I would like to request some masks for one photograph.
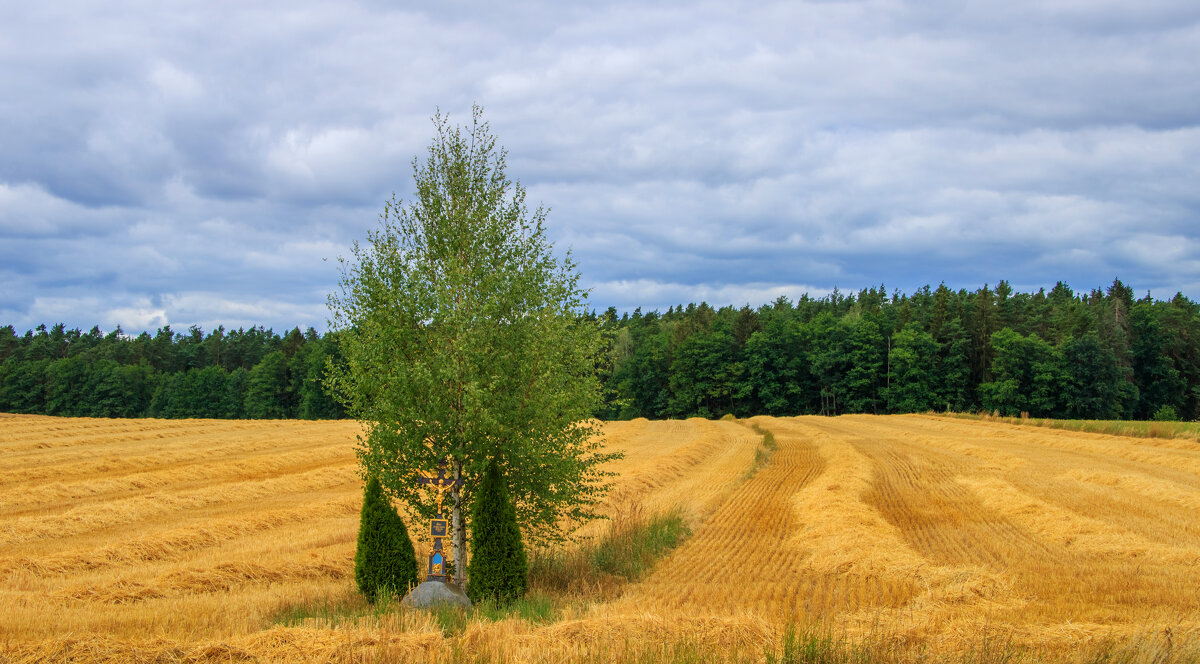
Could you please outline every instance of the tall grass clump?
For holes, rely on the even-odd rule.
[[[691,534],[680,509],[676,508],[660,514],[646,516],[641,506],[633,506],[613,516],[611,531],[596,540],[586,541],[576,549],[538,550],[530,561],[530,586],[544,592],[573,594],[594,597],[610,597],[625,583],[642,578],[658,560],[677,547]]]
[[[378,590],[373,601],[369,602],[361,595],[352,593],[342,596],[326,596],[311,602],[287,605],[271,616],[269,623],[290,627],[304,626],[326,628],[336,628],[348,624],[356,624],[365,619],[375,624],[397,617],[403,619],[404,608],[400,601],[401,597],[396,596],[389,588],[385,587]]]
[[[772,454],[777,447],[777,442],[773,433],[756,423],[751,425],[754,431],[760,435],[762,439],[760,445],[755,451],[755,458],[751,467],[745,475],[745,479],[750,479],[757,471],[768,463]]]

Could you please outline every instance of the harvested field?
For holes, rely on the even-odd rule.
[[[280,625],[278,617],[298,606],[353,606],[352,564],[361,491],[353,450],[359,427],[353,422],[94,420],[0,414],[0,660],[367,661],[378,658],[453,661],[463,653],[498,653],[519,661],[597,661],[596,648],[693,641],[758,660],[789,624],[816,625],[855,637],[866,635],[934,653],[962,654],[986,638],[1009,640],[1045,658],[1073,661],[1104,640],[1153,642],[1154,654],[1194,652],[1200,621],[1200,445],[1190,440],[1121,437],[927,416],[758,418],[749,421],[774,433],[777,445],[767,464],[751,475],[760,438],[746,423],[702,420],[606,423],[608,445],[625,451],[607,507],[609,512],[682,510],[695,535],[612,601],[570,605],[550,624],[473,622],[451,639],[425,614],[363,615],[335,624]]]

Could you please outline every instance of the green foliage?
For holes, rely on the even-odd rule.
[[[984,408],[1015,414],[1025,411],[1041,416],[1149,417],[1161,404],[1172,404],[1183,417],[1200,417],[1200,307],[1179,295],[1167,303],[1146,298],[1133,303],[1129,288],[1117,281],[1108,290],[1077,294],[1061,282],[1049,292],[1017,293],[1005,282],[973,292],[924,287],[908,297],[872,287],[849,297],[836,292],[817,300],[806,296],[794,304],[783,297],[756,310],[757,319],[737,308],[672,307],[664,314],[605,315],[606,334],[623,340],[621,369],[612,373],[608,393],[628,404],[618,411],[621,417],[681,417],[727,412],[737,415],[965,410]],[[716,376],[734,376],[733,384],[715,393],[732,393],[732,401],[715,407],[703,401]],[[736,329],[731,346],[707,343],[703,337]]]
[[[308,603],[296,604],[285,607],[272,617],[272,623],[290,627],[314,626],[334,629],[347,624],[361,625],[361,619],[368,617],[380,622],[391,615],[404,611],[400,599],[387,588],[380,588],[371,602],[360,594],[351,594],[331,598],[327,596]]]
[[[659,332],[653,323],[642,323],[640,316],[636,320],[639,324],[634,327],[631,335],[631,346],[636,350],[615,371],[612,380],[616,382],[615,392],[626,397],[629,401],[619,412],[619,417],[627,419],[638,417],[658,418],[666,416],[671,393],[669,382],[670,352],[666,335]],[[657,315],[651,315],[645,320],[657,320]]]
[[[1003,328],[992,335],[990,344],[993,357],[990,369],[992,380],[979,386],[980,398],[983,408],[1011,416],[1025,411],[1042,417],[1055,416],[1060,412],[1062,392],[1065,376],[1061,355],[1056,348],[1036,335],[1024,336],[1009,328]]]
[[[1103,347],[1097,335],[1090,333],[1082,337],[1066,342],[1062,348],[1062,357],[1066,374],[1062,397],[1064,405],[1063,411],[1067,418],[1082,419],[1113,419],[1121,416],[1128,393],[1121,388],[1126,385],[1114,354]],[[1136,388],[1130,387],[1136,394]],[[1136,397],[1130,400],[1136,402]]]
[[[95,417],[243,418],[250,371],[257,368],[256,394],[251,401],[256,417],[341,417],[340,409],[320,384],[319,377],[327,357],[336,355],[336,346],[328,335],[321,337],[311,328],[303,334],[296,328],[283,338],[259,327],[228,332],[219,327],[206,336],[197,326],[180,335],[163,326],[154,337],[146,333],[131,338],[118,329],[105,336],[97,327],[86,333],[56,325],[48,330],[43,326],[18,338],[9,326],[0,329],[0,411]],[[279,361],[271,353],[282,352],[286,362],[280,390]]]
[[[761,328],[750,335],[745,344],[745,351],[747,370],[747,384],[740,393],[752,400],[754,413],[780,416],[798,414],[804,411],[806,397],[812,390],[812,379],[807,370],[807,358],[803,355],[798,336],[799,325],[788,317],[770,310],[761,316],[762,322]]]
[[[571,522],[593,517],[606,477],[599,465],[615,455],[602,449],[599,429],[590,418],[601,404],[602,389],[596,375],[605,353],[597,320],[582,315],[586,297],[570,255],[557,259],[547,238],[544,208],[529,212],[523,187],[506,175],[506,157],[477,107],[468,128],[451,127],[444,116],[435,117],[436,135],[423,162],[414,160],[415,198],[406,203],[393,199],[385,205],[380,225],[344,264],[340,292],[330,296],[329,304],[343,360],[332,362],[325,378],[350,416],[367,423],[371,431],[358,450],[361,463],[416,512],[431,513],[430,499],[413,484],[413,477],[449,457],[452,473],[469,481],[450,498],[456,511],[469,503],[489,458],[498,457],[521,472],[510,479],[517,520],[533,538],[560,538]],[[461,543],[463,520],[455,534],[456,558]]]
[[[892,347],[889,357],[890,374],[887,398],[891,412],[920,412],[933,409],[940,401],[936,392],[936,361],[940,348],[930,333],[908,327],[893,336]]]
[[[492,460],[485,471],[475,498],[472,516],[472,553],[469,566],[467,593],[473,602],[490,601],[499,606],[504,606],[525,595],[528,589],[528,567],[524,545],[504,477],[496,460]]]
[[[223,403],[225,408],[225,417],[233,419],[246,417],[244,406],[247,387],[249,380],[249,371],[243,368],[238,367],[228,375]]]
[[[492,621],[500,621],[514,617],[534,625],[553,622],[558,617],[558,610],[554,598],[543,594],[531,594],[503,606],[486,599],[473,606],[473,616],[482,618]]]
[[[1133,416],[1140,418],[1149,418],[1163,406],[1170,406],[1178,410],[1184,402],[1187,390],[1187,382],[1169,354],[1169,340],[1163,332],[1163,323],[1156,314],[1155,308],[1151,303],[1139,302],[1133,308],[1130,317],[1130,332],[1133,338],[1131,357],[1134,383],[1138,388],[1139,399]]]
[[[680,344],[671,367],[668,380],[672,395],[668,408],[671,415],[678,417],[693,415],[709,418],[715,417],[717,413],[731,409],[740,376],[740,365],[735,360],[735,347],[733,337],[722,331],[695,333]]]
[[[614,517],[612,529],[601,539],[584,542],[580,547],[569,550],[543,548],[536,551],[530,562],[530,587],[549,592],[607,596],[615,595],[623,583],[640,579],[652,569],[655,563],[672,550],[682,544],[691,533],[678,509],[647,517],[638,508]]]
[[[244,399],[244,410],[247,417],[254,419],[276,419],[286,417],[288,413],[287,394],[287,368],[285,356],[281,351],[274,351],[268,355],[249,372]]]
[[[604,385],[591,395],[591,414],[604,418],[818,413],[997,410],[1013,414],[1150,419],[1163,406],[1171,406],[1182,420],[1200,418],[1200,306],[1179,294],[1167,300],[1133,299],[1131,289],[1117,280],[1107,289],[1076,292],[1061,282],[1052,289],[1020,294],[1003,282],[974,291],[924,287],[908,295],[887,293],[881,286],[846,295],[836,291],[820,298],[778,299],[757,309],[690,305],[646,313],[571,313],[583,326],[601,330],[593,373]],[[67,329],[60,324],[17,334],[12,326],[0,327],[0,411],[94,416],[243,417],[249,372],[275,350],[285,357],[284,387],[267,406],[276,416],[324,418],[344,415],[321,383],[325,364],[343,365],[337,333],[292,330],[281,336],[262,328],[175,332],[168,327],[134,336]],[[522,523],[533,513],[524,496],[535,492],[515,488],[514,499]],[[463,474],[473,479],[482,469],[469,463]],[[463,383],[468,395],[489,381]],[[406,367],[404,358],[386,365],[379,357],[380,367]],[[215,367],[225,373],[191,373]],[[506,390],[521,383],[505,380]]]
[[[1167,405],[1162,405],[1153,414],[1152,418],[1154,421],[1167,422],[1174,422],[1180,420],[1177,413],[1173,406]]]
[[[936,399],[934,405],[936,409],[963,410],[970,404],[970,375],[968,357],[969,339],[959,320],[946,320],[939,329],[941,336],[935,336],[935,340],[939,345],[939,350],[934,362],[933,382]]]
[[[744,476],[745,480],[753,477],[757,472],[769,462],[773,453],[777,448],[777,442],[773,433],[763,428],[756,423],[751,426],[762,438],[761,444],[755,451],[755,458],[753,463],[750,468]]]
[[[845,342],[843,346],[847,367],[840,381],[840,401],[849,412],[864,412],[877,413],[880,408],[880,393],[883,381],[885,362],[885,340],[876,321],[871,317],[865,316],[853,323],[847,324],[850,330],[844,336]]]
[[[292,378],[291,388],[297,408],[296,415],[303,419],[336,419],[342,417],[342,408],[323,387],[323,379],[326,365],[336,358],[336,344],[331,340],[313,339],[297,351],[289,361],[289,373]]]
[[[691,533],[679,514],[668,514],[661,517],[648,520],[633,527],[616,528],[604,546],[597,546],[591,553],[593,567],[599,572],[621,577],[632,581],[640,578],[664,555],[678,546]]]
[[[377,478],[371,477],[366,484],[362,506],[355,559],[354,576],[358,589],[372,603],[383,593],[400,596],[418,583],[418,568],[413,546],[404,523],[392,505]]]

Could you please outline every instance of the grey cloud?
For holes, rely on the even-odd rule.
[[[1062,278],[1084,289],[1110,282],[1116,271],[1137,289],[1187,289],[1200,282],[1198,227],[1200,165],[1200,9],[1188,2],[951,3],[868,0],[862,2],[605,4],[368,3],[227,5],[34,5],[15,11],[0,32],[0,80],[9,102],[0,106],[0,278],[0,315],[22,327],[63,315],[82,326],[128,316],[126,327],[232,320],[281,326],[323,324],[324,297],[338,279],[334,259],[373,226],[386,197],[411,191],[410,159],[424,153],[435,107],[463,122],[477,100],[510,155],[510,172],[551,208],[550,231],[560,248],[572,248],[597,306],[766,298],[785,289],[853,289],[881,282],[907,290],[930,282],[975,287],[986,281],[1049,285]]]

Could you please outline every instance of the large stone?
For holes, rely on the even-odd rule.
[[[472,603],[465,593],[456,585],[438,581],[425,581],[413,589],[402,601],[404,607],[426,609],[439,604],[446,604],[471,608]]]

